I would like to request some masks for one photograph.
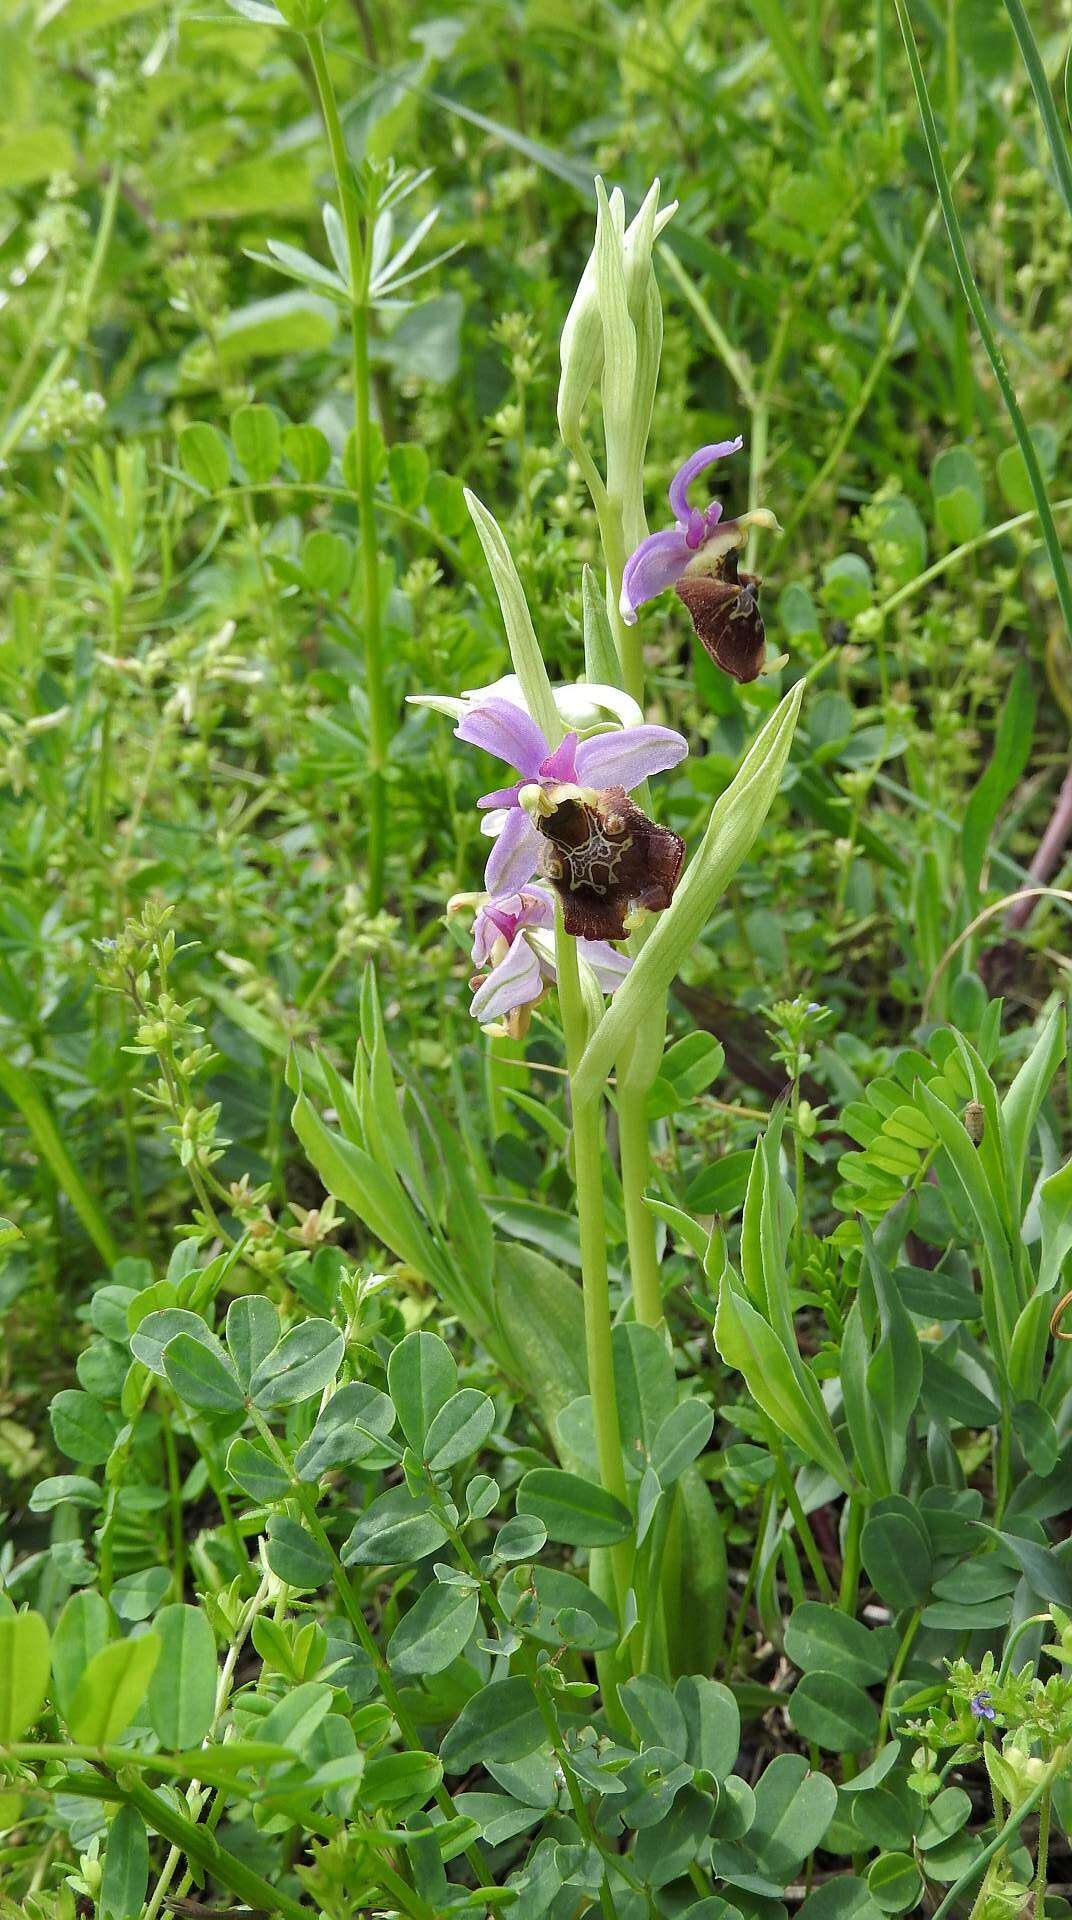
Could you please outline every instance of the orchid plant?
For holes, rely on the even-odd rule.
[[[654,1215],[645,1200],[650,1178],[649,1094],[664,1054],[667,992],[773,802],[790,746],[804,683],[793,685],[761,729],[690,859],[683,838],[651,816],[648,782],[682,763],[689,745],[678,732],[645,720],[640,617],[650,602],[673,585],[715,662],[737,681],[754,680],[767,664],[757,579],[737,572],[737,555],[750,530],[778,524],[765,509],[725,520],[719,501],[698,506],[691,492],[713,463],[742,449],[740,438],[700,448],[683,462],[668,487],[675,527],[649,534],[644,511],[644,465],[662,342],[661,306],[652,261],[652,244],[674,211],[660,208],[657,181],[628,227],[622,194],[597,184],[597,238],[564,327],[558,413],[561,431],[589,486],[601,536],[606,585],[602,596],[585,580],[585,664],[589,683],[552,688],[516,567],[498,524],[473,494],[466,497],[497,591],[514,673],[491,686],[463,694],[418,694],[413,702],[451,715],[457,739],[511,769],[514,777],[478,799],[489,848],[482,895],[457,896],[450,907],[474,909],[472,1014],[491,1037],[523,1038],[535,1007],[556,991],[569,1080],[574,1170],[593,1422],[603,1491],[627,1509],[630,1499],[615,1386],[604,1214],[605,1103],[613,1097],[628,1235],[632,1318],[652,1328],[664,1325]],[[625,1640],[643,1612],[636,1558],[646,1525],[639,1514],[634,1537],[611,1548],[610,1582]],[[603,473],[588,438],[597,386],[602,420]],[[645,1659],[627,1651],[625,1669]]]

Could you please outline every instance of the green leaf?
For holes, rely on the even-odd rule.
[[[99,1902],[100,1920],[139,1920],[147,1891],[150,1861],[147,1832],[143,1818],[133,1807],[125,1805],[118,1809],[108,1830]]]
[[[738,1757],[741,1724],[739,1707],[728,1687],[702,1675],[685,1675],[677,1681],[673,1692],[684,1716],[687,1737],[686,1756],[690,1764],[711,1774],[715,1779],[724,1780],[731,1772]]]
[[[443,1775],[443,1764],[433,1756],[419,1751],[380,1753],[366,1764],[362,1783],[361,1798],[362,1806],[370,1810],[385,1807],[397,1808],[403,1814],[410,1808],[415,1811],[424,1804],[441,1783]]]
[[[875,1504],[861,1532],[861,1548],[863,1563],[869,1578],[885,1602],[893,1609],[913,1608],[921,1603],[929,1592],[933,1569],[930,1539],[923,1519],[912,1504],[898,1495]]]
[[[163,1362],[168,1381],[182,1400],[190,1406],[212,1412],[233,1413],[244,1408],[244,1396],[234,1365],[220,1343],[210,1334],[209,1342],[186,1333],[180,1333],[167,1342],[163,1355]]]
[[[672,1485],[686,1468],[702,1453],[713,1431],[714,1411],[696,1399],[685,1399],[669,1412],[658,1428],[651,1448],[651,1464],[663,1488]]]
[[[525,702],[530,714],[553,748],[562,740],[564,728],[556,707],[541,650],[534,631],[523,588],[507,543],[494,517],[472,492],[466,488],[465,500],[490,570],[502,613],[513,669],[520,681]]]
[[[227,444],[220,432],[209,423],[197,422],[183,428],[179,435],[179,452],[182,465],[193,481],[206,492],[214,494],[223,492],[229,487],[231,478],[231,464]]]
[[[676,1405],[677,1383],[674,1367],[665,1340],[654,1328],[635,1322],[627,1322],[613,1328],[612,1343],[615,1384],[623,1449],[641,1465],[650,1453],[658,1430]]]
[[[441,1744],[440,1758],[447,1773],[462,1774],[475,1764],[519,1762],[548,1739],[542,1717],[528,1680],[521,1677],[510,1677],[487,1686],[468,1700]]]
[[[309,424],[286,424],[281,433],[282,451],[293,467],[299,482],[314,484],[322,480],[329,470],[331,455],[330,445],[321,430]]]
[[[430,464],[424,447],[414,442],[400,442],[390,447],[388,455],[388,467],[392,490],[397,501],[407,511],[414,512],[423,502],[430,472]]]
[[[78,1682],[67,1718],[71,1737],[76,1742],[92,1746],[111,1744],[130,1725],[142,1704],[161,1649],[160,1638],[154,1631],[145,1634],[108,1643],[93,1655]]]
[[[772,1760],[761,1775],[755,1788],[756,1812],[747,1837],[747,1847],[765,1875],[782,1887],[794,1877],[805,1858],[819,1846],[836,1811],[837,1789],[828,1777],[811,1771],[803,1756],[782,1754]]]
[[[592,1547],[611,1546],[629,1537],[633,1525],[628,1509],[608,1492],[575,1474],[552,1468],[535,1468],[524,1475],[517,1490],[517,1513],[532,1515],[543,1522],[551,1539],[568,1545]]]
[[[225,1325],[226,1343],[243,1389],[248,1392],[252,1376],[259,1364],[275,1347],[279,1339],[279,1321],[277,1312],[271,1301],[260,1295],[248,1295],[234,1300],[228,1310]]]
[[[804,690],[803,679],[784,697],[747,752],[733,781],[714,806],[703,841],[689,863],[670,908],[657,917],[653,931],[588,1044],[572,1083],[575,1102],[594,1098],[605,1083],[628,1037],[646,1022],[702,934],[722,893],[752,846],[776,796],[789,751]]]
[[[530,1514],[514,1514],[499,1530],[495,1537],[493,1551],[497,1559],[506,1562],[525,1561],[531,1559],[541,1551],[547,1539],[547,1528],[543,1521]]]
[[[76,1389],[66,1389],[57,1394],[50,1404],[50,1422],[57,1447],[69,1458],[82,1465],[100,1465],[108,1460],[119,1429],[119,1422],[95,1396]]]
[[[438,1335],[425,1331],[410,1332],[392,1352],[388,1364],[388,1388],[403,1431],[411,1446],[423,1457],[427,1435],[434,1419],[455,1392],[457,1379],[457,1365],[450,1350]]]
[[[270,1504],[284,1498],[291,1490],[291,1480],[287,1472],[266,1450],[262,1443],[239,1435],[231,1444],[226,1461],[227,1472],[250,1498],[259,1504]]]
[[[874,1899],[865,1881],[851,1874],[838,1873],[810,1894],[799,1909],[799,1920],[880,1920],[881,1911]]]
[[[434,1675],[446,1669],[464,1649],[470,1639],[479,1619],[478,1595],[465,1589],[436,1583],[425,1590],[408,1612],[403,1615],[388,1644],[387,1657],[395,1673],[406,1676]]]
[[[669,1812],[657,1825],[643,1827],[638,1834],[635,1847],[636,1868],[645,1881],[655,1888],[662,1888],[679,1877],[693,1863],[710,1827],[712,1811],[711,1798],[689,1786],[677,1795]]]
[[[892,1652],[887,1634],[871,1631],[861,1622],[832,1606],[806,1600],[795,1607],[785,1631],[785,1653],[803,1671],[822,1669],[841,1674],[864,1687],[884,1681],[889,1671]]]
[[[1000,810],[1016,786],[1029,760],[1034,736],[1035,702],[1030,669],[1026,661],[1020,660],[1002,705],[990,761],[968,800],[961,832],[961,854],[969,900],[977,901],[980,877],[990,835]]]
[[[281,435],[275,415],[271,408],[262,404],[249,404],[238,408],[231,417],[230,428],[232,442],[238,458],[250,482],[255,485],[269,482],[278,470],[281,456]]]
[[[283,1746],[301,1754],[332,1708],[332,1689],[322,1683],[305,1682],[291,1689],[273,1706],[260,1724],[260,1737],[268,1742]]]
[[[405,1486],[398,1486],[377,1497],[358,1519],[342,1551],[343,1564],[383,1566],[413,1564],[443,1544],[447,1536],[446,1530],[429,1506],[416,1501]]]
[[[320,1414],[312,1431],[295,1456],[295,1469],[302,1480],[315,1481],[332,1468],[356,1463],[377,1452],[380,1442],[390,1434],[396,1419],[394,1406],[384,1393],[363,1383],[350,1383],[337,1390]]]
[[[1029,1585],[1042,1601],[1055,1603],[1065,1610],[1072,1611],[1072,1572],[1053,1547],[1040,1545],[1036,1542],[1006,1530],[1000,1530],[980,1522],[980,1528],[997,1540],[1007,1549],[1021,1569]]]
[[[34,1075],[0,1054],[0,1090],[19,1110],[33,1139],[35,1148],[63,1191],[94,1245],[107,1265],[112,1268],[119,1258],[120,1251],[95,1197],[70,1156]]]
[[[76,164],[75,152],[70,132],[61,124],[50,123],[34,127],[24,127],[0,140],[0,190],[7,190],[46,181],[54,175],[72,172]]]
[[[959,544],[972,539],[981,531],[985,520],[985,496],[982,479],[974,455],[967,447],[955,446],[938,454],[931,471],[931,482],[938,522],[952,544]]]
[[[333,1381],[343,1357],[345,1345],[342,1333],[326,1319],[310,1319],[293,1328],[258,1364],[250,1381],[250,1397],[261,1412],[297,1404],[320,1392]]]
[[[724,1361],[743,1375],[750,1393],[783,1434],[801,1448],[808,1459],[823,1467],[847,1494],[853,1485],[816,1380],[805,1367],[798,1375],[777,1336],[759,1313],[737,1292],[727,1270],[720,1287],[715,1326],[715,1342]]]
[[[681,1706],[665,1682],[655,1675],[644,1673],[627,1680],[619,1687],[619,1697],[642,1747],[664,1747],[680,1759],[685,1759],[687,1747],[687,1725]]]
[[[500,1241],[495,1248],[494,1291],[497,1316],[515,1363],[517,1380],[532,1397],[546,1424],[553,1429],[555,1419],[565,1406],[587,1392],[583,1301],[580,1286],[538,1252]]]
[[[865,1691],[844,1674],[815,1669],[805,1673],[790,1697],[789,1714],[794,1726],[803,1739],[831,1752],[858,1752],[874,1744],[878,1733],[878,1710]]]
[[[148,1312],[139,1322],[130,1339],[131,1350],[135,1358],[159,1378],[167,1378],[163,1357],[165,1346],[181,1332],[207,1345],[214,1343],[214,1336],[202,1317],[185,1309],[174,1307],[167,1307]]]
[[[920,1874],[912,1858],[902,1851],[880,1855],[872,1865],[867,1876],[868,1889],[879,1908],[885,1913],[901,1913],[913,1908],[918,1900],[922,1886]]]
[[[490,1434],[495,1422],[495,1404],[488,1395],[474,1388],[464,1388],[449,1399],[432,1420],[425,1441],[425,1459],[432,1472],[444,1472],[476,1453]]]
[[[328,599],[337,599],[345,593],[353,576],[354,568],[354,550],[350,542],[340,534],[327,528],[317,528],[303,539],[301,554],[302,571],[310,588]]]
[[[275,1512],[269,1519],[266,1556],[272,1572],[292,1586],[305,1590],[317,1589],[331,1578],[332,1564],[329,1552],[289,1515]]]
[[[208,1732],[214,1716],[218,1674],[215,1638],[205,1612],[190,1605],[174,1604],[161,1608],[153,1624],[161,1644],[161,1656],[148,1687],[148,1712],[150,1723],[166,1751],[196,1746]]]
[[[293,354],[303,355],[322,351],[332,343],[338,324],[335,309],[328,300],[303,291],[284,294],[252,303],[223,317],[215,332],[215,348],[223,367],[232,368],[253,360]],[[188,366],[194,353],[203,353],[208,343],[200,339],[183,355],[182,366]]]
[[[50,1675],[50,1648],[48,1628],[42,1616],[34,1611],[0,1618],[0,1746],[18,1742],[37,1719],[45,1700]]]
[[[52,1697],[61,1714],[68,1717],[78,1684],[92,1657],[107,1645],[115,1627],[115,1621],[107,1601],[96,1590],[85,1588],[73,1594],[66,1603],[57,1622],[52,1641]]]
[[[1038,1286],[1040,1293],[1050,1293],[1058,1285],[1065,1260],[1072,1249],[1072,1158],[1068,1163],[1041,1183],[1039,1190],[1039,1214],[1042,1230],[1042,1248]]]

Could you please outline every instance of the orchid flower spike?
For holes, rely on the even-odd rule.
[[[478,906],[474,922],[472,958],[479,971],[472,983],[474,991],[470,1012],[483,1026],[518,1039],[526,1031],[532,1008],[542,996],[546,986],[555,983],[554,946],[554,901],[549,891],[533,885],[502,896],[487,898]],[[592,969],[603,992],[611,995],[628,973],[632,960],[606,942],[581,940],[578,952]],[[471,898],[461,897],[450,906],[470,904]]]
[[[690,613],[697,636],[716,663],[739,683],[754,680],[764,668],[765,634],[758,603],[760,580],[752,574],[738,574],[738,553],[752,525],[777,531],[777,520],[766,508],[724,522],[721,501],[711,500],[703,510],[690,502],[689,490],[696,478],[719,460],[742,449],[741,436],[698,449],[676,472],[667,493],[676,524],[645,537],[630,557],[623,572],[620,611],[626,624],[636,624],[638,608],[672,586]]]
[[[485,794],[477,805],[494,813],[489,827],[496,839],[486,866],[485,883],[490,893],[523,889],[537,872],[550,879],[563,902],[567,932],[591,939],[622,939],[634,914],[667,906],[681,871],[685,847],[679,836],[653,823],[628,799],[628,793],[652,775],[677,765],[689,751],[684,737],[670,729],[651,725],[633,726],[580,739],[570,731],[554,751],[528,712],[505,699],[491,697],[469,707],[454,730],[457,737],[511,764],[521,777],[511,785]]]

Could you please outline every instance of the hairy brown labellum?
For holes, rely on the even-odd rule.
[[[584,794],[566,787],[557,803],[551,790],[552,811],[535,822],[546,841],[539,867],[562,901],[566,931],[575,936],[600,940],[617,940],[625,937],[627,917],[640,910],[659,911],[670,905],[684,863],[685,843],[677,834],[652,822],[630,799],[623,787]]]
[[[720,559],[717,574],[684,575],[676,584],[675,591],[688,610],[698,638],[717,665],[738,683],[752,682],[760,675],[765,657],[765,631],[758,603],[760,578],[748,573],[738,574],[737,549],[730,549]]]

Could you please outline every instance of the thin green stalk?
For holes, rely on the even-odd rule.
[[[650,1147],[646,1087],[626,1087],[619,1082],[616,1104],[618,1123],[620,1164],[629,1251],[629,1264],[634,1316],[639,1323],[655,1328],[662,1320],[663,1310],[654,1215],[645,1203],[644,1196],[650,1173]]]
[[[752,1555],[745,1583],[737,1609],[731,1639],[726,1658],[725,1669],[727,1677],[732,1677],[738,1650],[748,1610],[758,1578],[760,1560],[769,1524],[774,1497],[773,1481],[768,1481],[764,1489]]]
[[[954,260],[964,297],[977,327],[1017,439],[1036,506],[1067,634],[1072,644],[1072,588],[1038,456],[1019,403],[981,293],[972,270],[951,189],[924,74],[914,37],[906,0],[895,0],[929,155]]]
[[[592,1096],[572,1102],[574,1174],[579,1228],[587,1362],[601,1479],[604,1489],[628,1505],[614,1375],[604,1213],[602,1087]],[[572,1077],[584,1051],[587,1035],[575,940],[564,932],[560,910],[556,915],[556,966],[569,1072]],[[610,1550],[619,1615],[623,1617],[630,1583],[632,1552],[627,1541]]]
[[[387,805],[386,772],[391,740],[386,697],[375,493],[372,467],[371,418],[371,388],[368,345],[369,257],[363,237],[352,166],[348,155],[322,32],[319,28],[307,40],[327,134],[349,254],[353,394],[357,495],[361,546],[365,674],[369,719],[368,787],[368,862],[367,911],[378,912],[383,904],[386,847]]]
[[[917,1608],[912,1614],[902,1636],[901,1641],[887,1680],[880,1714],[879,1727],[876,1745],[881,1746],[885,1740],[891,1708],[892,1692],[902,1672],[921,1620],[921,1609]]]
[[[1050,1832],[1052,1799],[1051,1790],[1047,1789],[1041,1801],[1034,1887],[1034,1910],[1035,1920],[1044,1920],[1044,1913],[1048,1874],[1048,1856]]]
[[[864,1513],[862,1503],[850,1497],[846,1526],[844,1557],[838,1600],[839,1610],[850,1615],[855,1615],[858,1584],[861,1567],[860,1545]]]
[[[776,1464],[779,1482],[803,1549],[823,1599],[829,1601],[833,1599],[833,1588],[803,1507],[781,1445],[772,1432],[772,1451]]]
[[[1072,219],[1072,160],[1040,52],[1027,14],[1021,0],[1005,0],[1005,6],[1022,54],[1051,151],[1060,192],[1068,214]]]

